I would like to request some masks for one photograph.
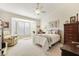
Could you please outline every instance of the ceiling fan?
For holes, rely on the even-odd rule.
[[[47,13],[45,12],[47,11],[43,10],[43,6],[41,6],[38,2],[36,5],[35,12],[38,16],[39,15],[42,13]]]

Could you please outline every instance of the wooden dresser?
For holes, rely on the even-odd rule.
[[[62,56],[79,56],[79,47],[77,47],[79,44],[79,23],[72,23],[68,24],[64,24],[64,44],[62,48],[61,47],[62,52]]]
[[[72,23],[70,24],[64,24],[64,44],[72,44],[72,42],[79,42],[79,23]]]

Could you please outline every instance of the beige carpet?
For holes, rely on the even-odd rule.
[[[19,40],[18,41],[18,42],[15,46],[11,47],[8,48],[6,56],[61,56],[61,52],[60,47],[63,45],[59,43],[51,47],[53,48],[49,49],[51,50],[45,51],[40,47],[36,45],[34,45],[32,39],[25,39],[27,38]]]

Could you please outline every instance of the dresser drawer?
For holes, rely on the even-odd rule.
[[[65,28],[69,28],[70,26],[70,28],[74,26],[71,25],[65,25]]]
[[[65,29],[64,27],[64,31],[78,31],[78,28],[67,28]]]
[[[75,37],[65,37],[63,38],[67,41],[72,41],[70,42],[74,41],[77,41],[77,38]]]
[[[70,43],[71,45],[72,42],[73,41],[67,38],[65,38],[64,43],[67,44],[65,43],[69,44]]]
[[[64,30],[77,30],[78,28],[78,26],[66,26],[65,25]]]
[[[78,29],[79,31],[78,27],[78,23],[72,23],[70,24],[65,24],[64,27],[64,39],[65,43],[69,43],[68,44],[70,43],[71,45],[72,41],[79,41],[79,34]]]
[[[73,36],[71,35],[75,36],[78,36],[78,33],[76,32],[67,31],[63,33],[65,34],[63,35]]]
[[[75,23],[73,24],[66,24],[63,26],[68,27],[77,27],[79,25]]]
[[[73,37],[78,37],[78,34],[77,33],[75,34],[70,33],[68,34],[65,33],[64,36]]]
[[[77,40],[77,37],[67,37],[71,40]]]
[[[64,37],[74,37],[78,38],[78,34],[77,33],[75,34],[70,34],[72,33],[66,34],[65,32]]]

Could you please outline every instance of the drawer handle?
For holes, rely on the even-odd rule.
[[[68,34],[71,35],[73,34]]]
[[[73,37],[68,37],[71,38]]]

